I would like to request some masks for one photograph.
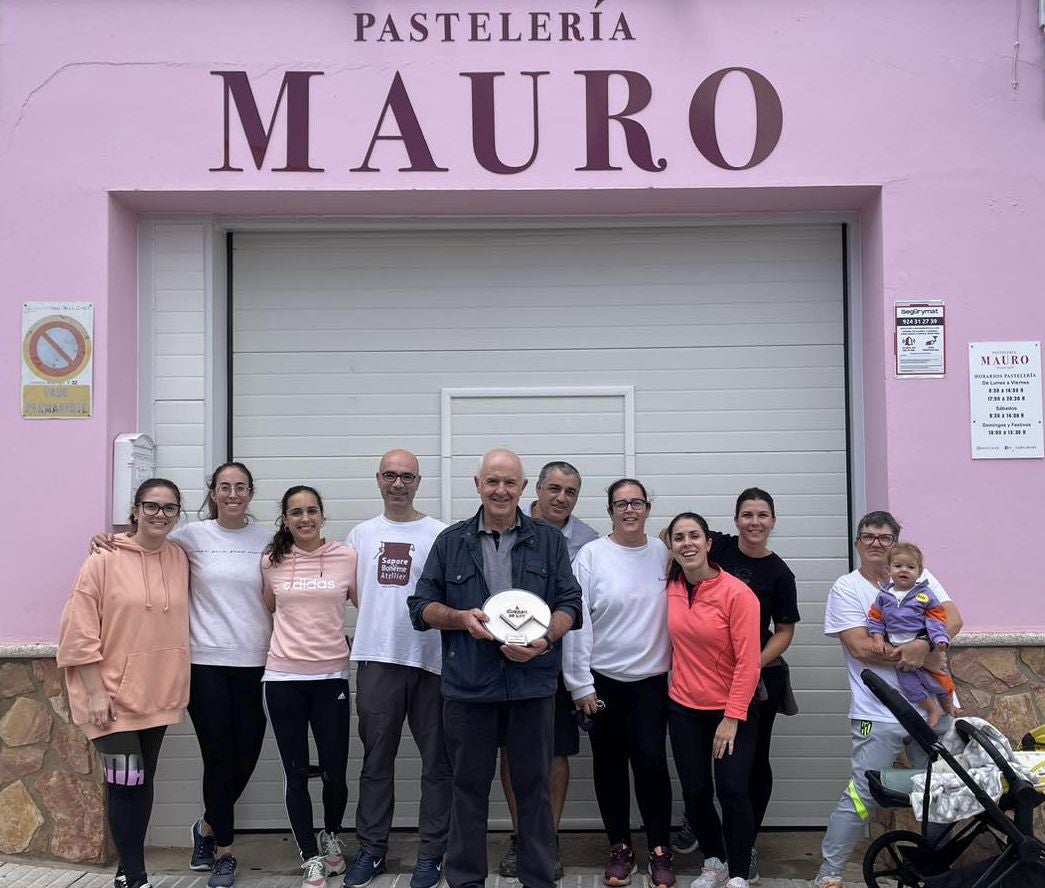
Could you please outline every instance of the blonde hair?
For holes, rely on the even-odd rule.
[[[901,542],[893,546],[889,551],[887,559],[887,563],[891,565],[895,557],[901,554],[906,554],[912,556],[917,562],[919,569],[924,569],[924,559],[922,551],[917,545],[907,542]]]

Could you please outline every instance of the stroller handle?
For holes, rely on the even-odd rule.
[[[938,742],[938,738],[934,730],[930,727],[919,713],[898,691],[870,669],[865,669],[860,673],[864,683],[881,702],[892,712],[911,737],[928,753]]]

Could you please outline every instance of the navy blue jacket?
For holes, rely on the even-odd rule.
[[[469,702],[498,702],[554,696],[561,664],[561,643],[554,644],[549,652],[524,663],[511,662],[500,652],[500,642],[474,638],[465,630],[442,630],[442,692],[447,699]],[[426,607],[434,601],[459,610],[481,608],[490,594],[483,572],[483,555],[478,531],[481,509],[471,518],[455,524],[443,531],[434,542],[414,592],[407,600],[413,626],[421,632],[430,628],[421,617]],[[561,532],[549,524],[518,512],[520,524],[511,554],[513,587],[530,591],[546,601],[552,612],[562,611],[573,616],[573,629],[581,626],[582,600],[580,588],[571,570],[566,541]]]

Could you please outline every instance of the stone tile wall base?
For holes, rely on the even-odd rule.
[[[100,764],[93,746],[71,721],[63,676],[52,658],[31,660],[13,659],[0,662],[0,853],[96,864],[110,863],[114,858],[106,833]]]

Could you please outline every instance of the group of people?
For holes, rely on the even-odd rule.
[[[234,808],[258,761],[266,722],[271,723],[283,767],[287,813],[303,862],[303,888],[323,888],[328,876],[344,874],[345,888],[363,888],[385,871],[394,806],[394,761],[406,723],[421,755],[418,855],[410,888],[478,888],[488,874],[486,837],[489,796],[498,761],[515,829],[499,871],[531,888],[548,888],[563,874],[556,836],[581,728],[590,734],[596,797],[610,847],[603,881],[612,888],[629,884],[638,867],[630,830],[629,767],[646,836],[648,881],[655,888],[675,885],[672,854],[703,850],[703,868],[691,888],[742,888],[758,878],[754,844],[771,795],[770,743],[775,715],[795,711],[784,654],[799,619],[794,575],[768,545],[776,516],[772,495],[755,487],[739,494],[733,535],[716,533],[693,511],[675,516],[660,537],[645,534],[651,499],[641,481],[622,477],[606,491],[612,531],[603,538],[573,514],[581,489],[580,471],[564,460],[543,466],[529,506],[520,506],[528,482],[518,455],[501,449],[485,453],[474,480],[481,507],[471,518],[448,527],[413,506],[421,480],[418,459],[405,449],[386,452],[375,474],[384,512],[354,527],[344,543],[325,540],[323,497],[312,487],[296,484],[283,494],[275,536],[247,518],[255,484],[248,467],[235,461],[217,467],[208,485],[208,519],[179,526],[181,495],[171,481],[150,478],[136,491],[127,534],[97,534],[63,613],[57,662],[65,668],[73,718],[95,744],[103,761],[107,814],[120,861],[114,888],[147,887],[144,846],[163,731],[190,713],[203,761],[203,814],[192,827],[192,869],[210,871],[209,888],[232,888],[236,874]],[[901,642],[876,601],[899,530],[889,513],[871,513],[857,529],[861,569],[840,579],[829,600],[826,631],[840,636],[853,678],[866,663],[917,671],[942,640]],[[899,749],[903,730],[878,709],[856,706],[851,716],[881,729],[854,728],[853,780],[831,818],[818,885],[839,885],[841,869],[863,831],[869,801],[862,769]],[[524,588],[547,602],[551,617],[544,635],[526,644],[495,642],[483,605],[491,595]],[[349,661],[355,662],[358,729],[364,750],[355,821],[358,850],[347,860],[340,833],[348,800]],[[952,636],[961,623],[942,588],[929,576],[893,578],[917,599],[933,591],[931,610]],[[686,808],[683,830],[670,839],[672,796],[667,757],[668,734]],[[309,730],[318,754],[324,824],[316,835],[309,786]],[[342,632],[347,601],[359,608],[353,642]],[[924,684],[934,702],[946,688]]]

